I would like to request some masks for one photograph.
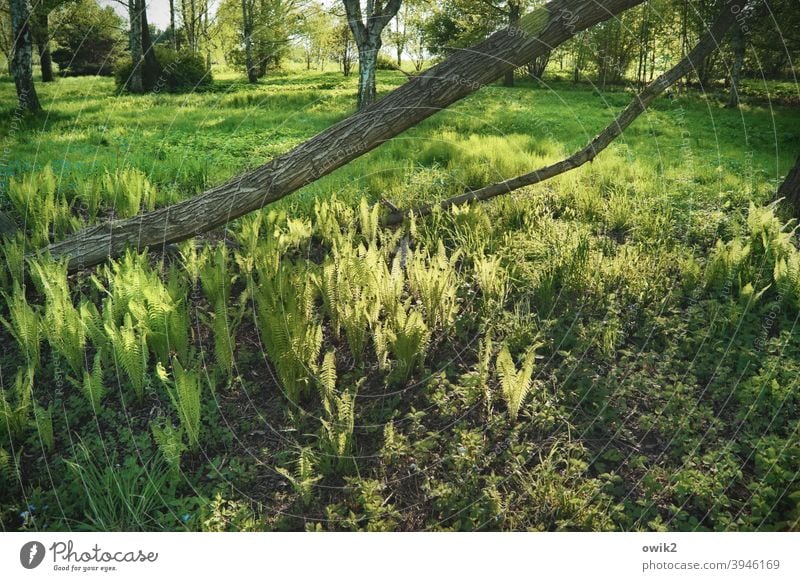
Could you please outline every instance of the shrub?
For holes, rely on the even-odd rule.
[[[151,86],[145,89],[155,92],[165,91],[172,92],[190,91],[202,86],[208,86],[212,81],[212,76],[202,57],[187,51],[176,51],[166,47],[156,46],[155,51],[158,63],[158,72]],[[132,71],[132,60],[127,56],[117,62],[114,73],[117,88],[121,91],[126,90]]]

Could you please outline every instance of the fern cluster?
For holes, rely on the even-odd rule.
[[[200,272],[200,280],[204,293],[210,304],[212,311],[207,321],[213,333],[215,358],[220,369],[230,382],[233,372],[233,357],[235,329],[238,325],[241,315],[235,319],[230,316],[228,306],[231,294],[231,289],[233,280],[228,270],[227,253],[223,245],[220,245],[209,260],[205,260]]]
[[[84,351],[86,344],[86,331],[79,309],[73,305],[69,292],[70,287],[67,281],[67,261],[56,262],[45,260],[31,262],[36,285],[41,295],[45,297],[45,305],[43,323],[47,330],[46,336],[52,348],[64,357],[74,374],[78,375],[82,372],[84,364]]]
[[[531,391],[532,383],[532,375],[535,367],[536,349],[540,346],[536,344],[528,348],[525,354],[520,368],[518,370],[508,349],[507,345],[503,345],[496,359],[496,370],[500,383],[503,396],[506,402],[511,419],[516,419],[525,400]]]
[[[40,360],[40,347],[43,331],[43,325],[40,315],[27,301],[24,290],[16,282],[10,295],[2,293],[8,306],[10,321],[2,317],[0,319],[15,339],[25,359],[29,366],[37,367]]]
[[[159,363],[158,368],[158,374],[165,386],[171,401],[179,417],[182,430],[186,435],[190,449],[195,450],[199,448],[201,431],[202,396],[202,389],[199,376],[196,372],[190,369],[185,369],[177,358],[172,361],[173,379],[169,378],[168,374]]]
[[[315,468],[318,461],[313,452],[310,448],[305,447],[300,450],[296,463],[295,470],[292,472],[283,467],[276,467],[276,471],[288,480],[304,507],[309,505],[313,499],[313,495],[316,483],[322,478],[316,474]]]
[[[296,404],[308,392],[321,350],[323,334],[321,324],[317,321],[315,309],[316,289],[304,267],[281,263],[280,268],[272,268],[272,263],[268,261],[258,266],[258,283],[252,290],[256,305],[256,318],[261,340],[290,401]]]
[[[14,178],[9,179],[8,196],[15,211],[23,223],[27,238],[35,246],[44,246],[49,243],[52,237],[60,237],[70,232],[80,224],[79,220],[71,215],[69,204],[62,192],[58,190],[56,177],[51,167],[47,165],[41,171],[29,173],[18,179]]]
[[[124,218],[137,215],[143,208],[148,211],[152,211],[155,207],[157,193],[145,174],[136,168],[121,168],[111,173],[107,171],[103,176],[101,186],[104,198],[109,205],[114,208],[116,216]]]
[[[324,413],[321,419],[320,448],[322,455],[321,465],[325,473],[342,473],[348,471],[355,463],[352,453],[354,441],[353,435],[355,419],[355,401],[359,385],[346,389],[338,390],[336,384],[337,380],[335,356],[334,351],[329,351],[325,356],[320,370],[317,384]]]
[[[34,372],[32,368],[18,370],[12,389],[7,390],[0,385],[0,433],[8,435],[12,440],[22,435],[29,423],[33,397],[33,384]]]
[[[456,251],[449,258],[443,244],[439,240],[437,252],[432,255],[421,252],[416,253],[409,262],[407,266],[408,279],[411,290],[423,305],[426,323],[430,329],[446,330],[452,322],[457,311],[458,276],[456,272],[455,265],[460,256],[460,252]]]

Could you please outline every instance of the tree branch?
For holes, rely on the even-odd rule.
[[[728,30],[735,21],[735,12],[729,7],[734,2],[728,2],[709,31],[698,43],[693,50],[676,65],[656,79],[640,92],[615,120],[583,148],[572,155],[556,163],[526,174],[453,197],[432,205],[427,205],[407,211],[394,211],[385,216],[384,222],[387,226],[401,223],[408,215],[421,216],[429,215],[436,208],[446,209],[454,206],[476,201],[482,201],[542,182],[577,168],[592,160],[626,130],[640,114],[662,93],[681,78],[696,69],[704,59],[718,48]]]
[[[605,0],[602,4],[594,0],[553,0],[544,6],[523,16],[514,30],[499,31],[469,50],[459,51],[370,106],[262,166],[182,202],[128,219],[114,220],[81,231],[44,249],[55,257],[69,257],[69,269],[73,271],[95,265],[128,249],[157,248],[208,231],[284,197],[368,152],[439,111],[572,37],[579,32],[643,2],[643,0]]]

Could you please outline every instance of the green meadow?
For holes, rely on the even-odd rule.
[[[38,87],[45,114],[17,117],[12,79],[0,78],[1,207],[21,229],[3,244],[0,315],[0,525],[3,530],[627,530],[798,530],[800,526],[800,255],[794,221],[774,195],[796,157],[800,114],[787,83],[748,81],[740,109],[724,109],[725,95],[681,89],[661,98],[592,163],[552,180],[485,203],[408,221],[396,229],[380,224],[387,203],[407,209],[534,170],[580,149],[628,104],[634,92],[621,86],[605,89],[560,79],[488,86],[295,194],[209,234],[163,249],[124,257],[68,277],[64,263],[25,254],[93,223],[175,203],[262,164],[353,113],[357,85],[337,72],[286,71],[248,86],[238,74],[220,72],[211,86],[189,94],[117,95],[111,78],[64,78]],[[400,72],[379,71],[378,92],[384,93],[406,81]]]

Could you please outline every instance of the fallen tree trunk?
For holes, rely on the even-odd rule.
[[[417,216],[429,215],[435,208],[446,209],[450,207],[476,201],[482,201],[542,182],[577,168],[594,159],[630,126],[637,117],[663,92],[683,77],[693,71],[711,54],[719,47],[728,29],[733,25],[735,18],[734,12],[725,7],[707,33],[689,53],[675,66],[660,76],[637,95],[618,117],[583,148],[567,158],[529,173],[450,198],[436,204],[427,205],[408,211],[394,210],[384,218],[384,223],[388,225],[399,224],[410,214]],[[795,169],[796,174],[795,181],[800,181],[800,158]]]
[[[355,159],[462,98],[559,45],[579,32],[639,4],[645,0],[610,0],[600,3],[595,0],[555,0],[521,18],[516,27],[498,32],[469,50],[460,51],[399,88],[361,112],[342,121],[285,154],[252,171],[180,203],[129,219],[115,220],[83,230],[44,249],[56,258],[69,257],[69,270],[73,271],[94,265],[120,254],[127,248],[154,248],[195,236],[280,199]]]

